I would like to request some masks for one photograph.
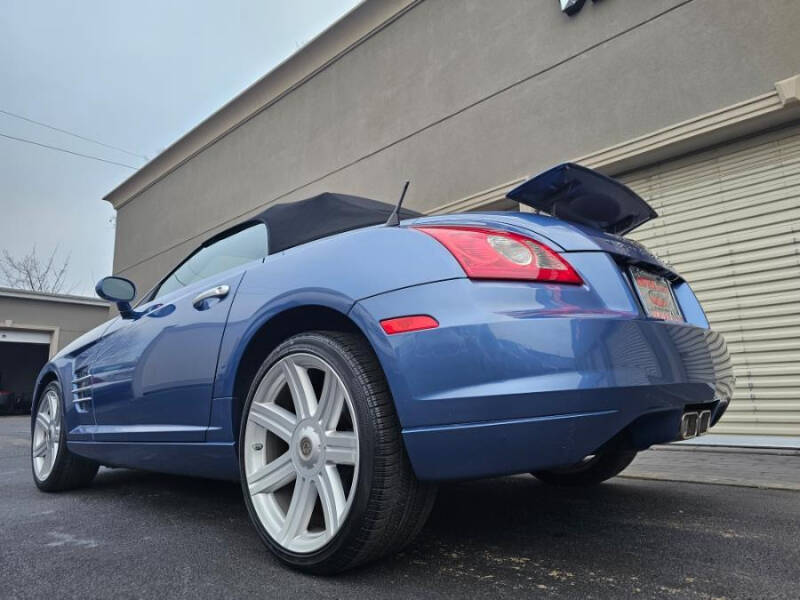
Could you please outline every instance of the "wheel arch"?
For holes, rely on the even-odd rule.
[[[47,364],[40,373],[35,384],[32,398],[31,409],[31,426],[33,427],[36,416],[36,409],[39,397],[49,383],[55,381],[58,383],[62,390],[62,397],[64,387],[61,382],[56,369],[51,364]]]
[[[289,308],[273,315],[263,322],[247,340],[245,348],[236,364],[233,386],[232,427],[234,439],[238,444],[239,426],[242,412],[252,380],[265,358],[281,343],[290,337],[303,332],[324,330],[355,333],[363,337],[374,351],[371,341],[358,324],[346,314],[332,307],[319,304],[308,304]]]

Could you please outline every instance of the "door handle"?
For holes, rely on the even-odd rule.
[[[193,299],[192,303],[195,308],[199,310],[204,309],[204,302],[212,298],[217,298],[221,299],[226,297],[230,290],[230,285],[220,285],[207,290],[199,294]]]

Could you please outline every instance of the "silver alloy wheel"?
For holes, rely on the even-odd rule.
[[[59,398],[55,390],[51,389],[46,392],[38,407],[32,441],[32,449],[33,465],[36,477],[41,481],[46,480],[53,468],[58,453],[59,447],[61,425],[59,411]]]
[[[291,552],[308,553],[323,547],[337,534],[349,513],[358,480],[359,444],[356,417],[350,396],[340,377],[329,363],[312,354],[296,353],[282,358],[269,369],[258,385],[248,412],[243,443],[244,468],[251,501],[260,522],[275,542]]]

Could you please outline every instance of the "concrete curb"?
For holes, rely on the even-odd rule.
[[[732,480],[723,478],[707,477],[703,478],[677,477],[673,474],[654,472],[642,472],[633,474],[622,474],[618,476],[622,478],[670,482],[691,483],[709,485],[723,485],[728,486],[761,489],[770,489],[788,491],[800,491],[800,483],[791,483],[768,481],[736,480]]]
[[[649,448],[650,450],[661,451],[695,452],[718,453],[727,453],[761,455],[794,456],[800,456],[800,450],[785,448],[757,448],[753,447],[694,445],[677,445],[669,444],[667,445],[660,445]]]

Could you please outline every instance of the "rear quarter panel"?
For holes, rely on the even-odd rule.
[[[375,227],[350,232],[306,244],[269,257],[260,265],[247,271],[234,300],[221,348],[214,397],[232,397],[238,363],[250,340],[267,321],[279,313],[300,306],[322,306],[336,310],[346,315],[358,300],[395,290],[432,282],[465,277],[464,272],[452,256],[434,239],[420,232],[402,227]]]

